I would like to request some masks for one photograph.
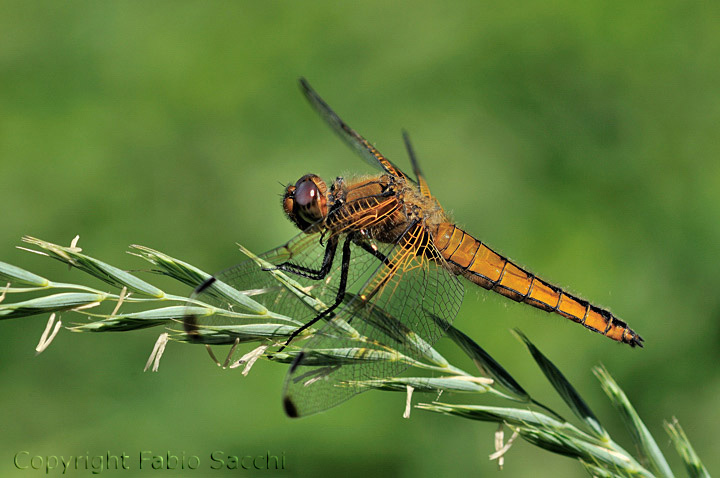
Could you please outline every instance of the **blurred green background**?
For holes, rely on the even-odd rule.
[[[235,241],[259,252],[280,244],[296,233],[279,209],[282,186],[311,171],[325,177],[373,172],[331,133],[301,97],[295,82],[304,75],[337,112],[401,166],[408,166],[399,131],[408,128],[434,194],[467,230],[540,275],[616,312],[646,339],[645,350],[632,350],[562,320],[469,286],[457,324],[496,357],[537,397],[565,411],[509,329],[518,326],[557,363],[623,445],[632,446],[589,369],[602,361],[627,392],[674,466],[678,466],[661,421],[677,416],[711,472],[719,470],[720,378],[720,280],[717,270],[720,241],[720,93],[720,3],[667,1],[653,2],[375,2],[0,2],[0,259],[61,280],[86,281],[79,272],[15,249],[25,233],[65,245],[78,233],[84,251],[126,269],[147,267],[124,252],[131,243],[154,247],[212,272],[241,260]],[[321,415],[301,420],[286,419],[279,402],[284,366],[259,362],[248,377],[216,368],[202,348],[170,344],[157,374],[141,372],[159,330],[117,334],[60,334],[50,349],[36,358],[33,351],[47,319],[38,317],[1,323],[0,476],[31,476],[12,467],[13,455],[22,449],[36,455],[173,453],[206,457],[215,449],[230,454],[285,454],[288,469],[278,475],[427,476],[492,473],[493,425],[418,412],[403,421],[404,395],[374,392]],[[580,464],[518,442],[507,457],[505,476],[582,476]],[[122,476],[148,476],[133,469]]]

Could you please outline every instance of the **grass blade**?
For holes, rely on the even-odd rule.
[[[61,246],[28,236],[24,236],[23,241],[41,248],[47,251],[47,255],[86,272],[109,284],[121,288],[126,286],[129,290],[145,296],[160,298],[166,296],[162,290],[150,284],[127,272],[79,252],[79,248]]]
[[[358,381],[353,383],[358,385],[381,390],[407,392],[407,386],[412,386],[415,392],[427,392],[438,393],[442,392],[461,393],[485,393],[489,388],[487,383],[480,380],[471,380],[458,377],[399,377],[394,378]]]
[[[521,401],[526,401],[530,400],[530,396],[504,368],[473,340],[455,327],[451,326],[447,331],[448,336],[469,356],[481,372],[494,379],[496,383],[501,385],[504,389]]]
[[[668,464],[651,434],[624,393],[617,384],[604,367],[596,367],[592,370],[600,382],[603,389],[613,405],[619,412],[623,421],[628,429],[637,448],[653,472],[660,476],[667,477],[672,477],[673,475]]]
[[[166,307],[124,314],[118,314],[102,319],[70,328],[70,330],[78,332],[97,332],[137,330],[167,323],[172,320],[179,320],[183,318],[186,308],[182,306],[171,306]]]
[[[710,475],[693,448],[678,421],[675,418],[672,423],[665,422],[665,427],[673,442],[678,452],[681,457],[690,477],[693,478],[710,478]]]
[[[150,248],[139,245],[131,245],[130,247],[135,250],[129,254],[143,259],[160,268],[159,272],[173,278],[194,288],[199,286],[212,276],[208,273],[203,271],[185,262]]]
[[[616,470],[618,476],[652,478],[652,475],[630,456],[619,452],[609,447],[579,440],[550,428],[541,428],[520,426],[515,428],[522,438],[539,447],[552,452],[578,459],[584,463],[595,463],[601,466],[604,471]]]
[[[285,324],[269,323],[251,323],[249,324],[223,325],[211,326],[204,326],[197,331],[192,335],[183,332],[173,336],[173,340],[192,343],[202,343],[210,345],[215,345],[241,343],[266,340],[280,341],[284,341],[296,331],[298,327]]]
[[[574,427],[566,422],[559,421],[542,413],[526,409],[506,407],[497,407],[477,405],[471,405],[455,404],[435,402],[431,404],[419,403],[418,408],[431,411],[477,420],[488,422],[505,423],[516,426],[532,425],[533,426],[547,426],[556,429],[566,429]]]
[[[81,293],[60,293],[16,303],[0,304],[0,319],[9,319],[67,310],[102,302],[107,297],[101,294]]]
[[[586,423],[591,431],[599,437],[605,440],[609,440],[609,435],[586,403],[557,367],[543,354],[534,345],[522,332],[515,330],[516,335],[522,340],[530,352],[537,364],[558,393],[576,416]]]
[[[4,262],[0,262],[0,281],[3,285],[7,282],[18,284],[35,286],[38,287],[46,287],[50,282],[46,279],[23,269]]]

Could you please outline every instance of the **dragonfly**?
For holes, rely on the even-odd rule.
[[[302,93],[325,122],[366,162],[380,170],[379,174],[350,178],[338,177],[328,185],[319,176],[309,173],[285,188],[282,204],[285,214],[302,232],[283,245],[211,277],[198,287],[193,296],[229,311],[238,306],[238,297],[249,297],[266,308],[296,321],[283,328],[286,339],[279,350],[298,341],[300,349],[289,369],[283,392],[283,407],[290,417],[308,416],[334,406],[367,389],[363,382],[400,375],[409,365],[403,360],[373,360],[374,355],[392,350],[408,357],[422,356],[441,337],[459,312],[464,292],[463,279],[518,302],[559,315],[620,343],[643,347],[643,339],[614,314],[540,278],[499,253],[454,223],[430,191],[407,134],[403,134],[414,176],[407,175],[339,117],[303,78],[299,82]],[[232,325],[245,316],[219,313],[208,316],[188,314],[183,321],[188,335],[201,334],[203,327]],[[327,350],[347,350],[348,362],[329,364],[320,358]],[[278,274],[295,285],[291,287],[278,285]]]

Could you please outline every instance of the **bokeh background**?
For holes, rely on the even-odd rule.
[[[25,233],[66,245],[76,233],[85,252],[130,270],[148,267],[124,252],[133,243],[154,247],[212,272],[241,260],[235,241],[259,252],[280,244],[296,233],[279,209],[282,186],[311,171],[325,177],[372,172],[327,129],[301,97],[295,82],[303,75],[342,116],[401,166],[408,166],[399,131],[408,129],[434,193],[466,229],[540,275],[613,310],[646,338],[645,350],[630,350],[563,320],[469,287],[457,324],[503,363],[532,394],[565,411],[509,329],[519,327],[559,365],[622,444],[632,444],[589,370],[603,362],[627,392],[677,470],[679,466],[661,422],[677,416],[711,472],[720,469],[719,279],[720,211],[720,66],[719,3],[667,1],[647,2],[350,2],[0,2],[0,259],[60,280],[87,281],[81,273],[14,248]],[[259,362],[248,377],[216,368],[201,347],[170,344],[157,374],[141,372],[159,330],[114,334],[60,334],[49,350],[35,358],[33,349],[47,320],[39,316],[0,324],[0,476],[32,476],[13,467],[13,455],[22,449],[36,455],[174,453],[207,457],[213,449],[236,455],[285,454],[288,469],[277,475],[428,476],[492,473],[493,425],[418,412],[403,421],[404,395],[370,392],[322,415],[297,421],[284,417],[279,400],[285,366]],[[508,455],[504,476],[582,476],[580,464],[518,442]],[[121,476],[148,476],[132,469]]]

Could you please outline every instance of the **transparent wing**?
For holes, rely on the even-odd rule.
[[[463,287],[457,277],[451,273],[423,227],[418,226],[403,236],[395,247],[381,250],[389,260],[379,265],[357,294],[352,294],[337,314],[317,333],[309,339],[288,373],[283,398],[286,411],[292,417],[306,416],[332,407],[367,389],[363,381],[397,376],[407,368],[412,360],[421,360],[431,354],[431,346],[439,339],[458,313],[462,299]]]
[[[405,174],[363,137],[343,121],[317,93],[313,89],[304,78],[300,78],[299,83],[303,93],[313,107],[338,135],[347,144],[355,151],[368,163],[374,167],[379,168],[389,174],[396,176],[400,176],[410,180]]]
[[[409,134],[406,130],[402,133],[407,152],[421,193],[424,197],[432,197],[425,177],[421,169],[410,140]]]
[[[242,342],[255,341],[266,338],[282,343],[295,331],[335,302],[338,291],[341,263],[338,252],[328,275],[321,280],[315,280],[292,273],[269,269],[286,262],[308,269],[317,270],[321,267],[327,244],[320,233],[307,234],[301,233],[286,244],[214,275],[197,288],[187,306],[184,321],[184,329],[199,342],[215,344],[231,344],[238,340]],[[381,261],[355,244],[351,248],[352,266],[348,270],[348,288],[357,287]],[[210,310],[202,304],[208,304],[215,308]],[[345,300],[349,302],[352,296],[348,295]]]

